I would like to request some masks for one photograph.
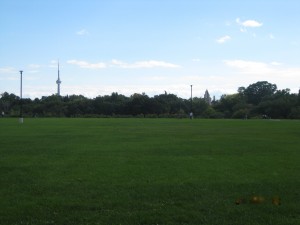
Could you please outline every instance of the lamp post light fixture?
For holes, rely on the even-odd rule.
[[[22,70],[18,71],[20,72],[20,114],[19,123],[23,123],[23,113],[22,98],[22,76],[23,72]]]

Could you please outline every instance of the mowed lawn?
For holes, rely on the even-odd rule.
[[[152,224],[263,225],[300,225],[300,121],[260,120],[137,119],[24,119],[24,124],[19,124],[17,119],[0,118],[0,225],[43,224],[73,225],[116,224]]]

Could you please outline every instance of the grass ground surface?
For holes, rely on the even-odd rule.
[[[284,225],[300,225],[300,121],[254,120],[124,119],[25,119],[23,124],[18,124],[17,119],[6,119],[0,119],[0,224],[14,225],[29,224],[86,225],[105,224],[167,224],[248,225]],[[252,199],[256,197],[262,201],[257,202]]]

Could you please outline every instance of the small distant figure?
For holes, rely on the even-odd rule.
[[[191,120],[192,118],[193,120],[193,112],[190,112],[189,116]]]
[[[3,118],[5,114],[3,110],[1,114],[2,118]]]

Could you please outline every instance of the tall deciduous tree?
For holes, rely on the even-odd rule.
[[[250,85],[244,90],[244,94],[248,103],[257,105],[258,104],[262,101],[263,98],[268,97],[274,94],[277,89],[277,88],[276,84],[272,84],[267,82],[268,81],[260,81]]]

